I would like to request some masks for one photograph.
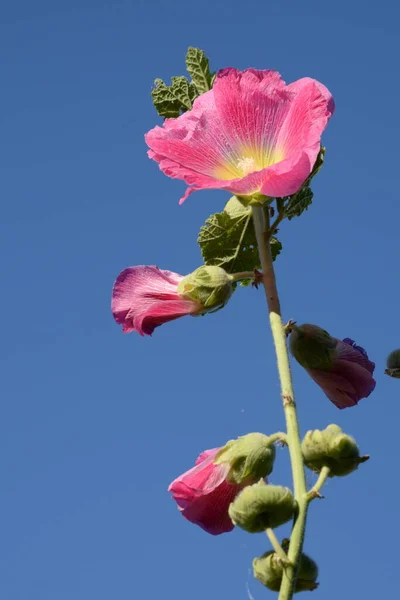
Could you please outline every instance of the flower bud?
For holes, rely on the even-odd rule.
[[[272,472],[276,451],[273,443],[268,436],[260,433],[251,433],[234,440],[228,441],[223,448],[221,448],[214,462],[216,464],[229,464],[229,471],[227,477],[228,482],[237,484],[241,484],[249,481],[257,481],[264,478]]]
[[[291,353],[301,366],[312,369],[325,369],[331,367],[334,352],[337,342],[327,331],[317,326],[309,324],[299,325],[292,323],[289,342]]]
[[[302,443],[302,450],[306,466],[312,470],[318,473],[324,466],[330,469],[329,476],[345,476],[358,468],[359,464],[368,460],[368,456],[360,457],[359,449],[354,438],[344,433],[339,426],[333,424],[328,426],[324,431],[316,430],[307,432]]]
[[[275,528],[290,520],[294,515],[297,509],[297,504],[290,490],[284,487],[269,485],[262,480],[258,481],[260,482],[247,487],[238,495],[229,508],[229,515],[233,523],[250,533],[264,532],[267,528]]]
[[[254,577],[260,581],[264,586],[273,591],[279,592],[283,575],[284,566],[282,562],[275,552],[269,551],[264,554],[259,558],[253,559],[253,571]],[[298,575],[295,587],[295,592],[308,591],[315,590],[318,586],[316,580],[318,576],[318,566],[312,559],[305,554],[301,554],[299,565]]]
[[[391,352],[387,358],[387,368],[384,373],[394,378],[400,378],[400,348]]]
[[[184,277],[180,282],[178,286],[178,293],[181,298],[198,302],[202,305],[204,309],[201,314],[222,308],[227,303],[233,292],[232,277],[221,268],[216,266],[201,266],[192,273]]]

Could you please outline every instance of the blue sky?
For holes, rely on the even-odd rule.
[[[253,557],[269,548],[266,538],[238,531],[215,538],[183,520],[166,490],[170,481],[191,466],[198,453],[251,430],[271,433],[284,427],[278,383],[262,290],[240,289],[223,312],[200,319],[185,318],[159,328],[151,339],[122,334],[109,312],[113,278],[127,265],[150,264],[185,274],[201,264],[196,232],[210,213],[221,210],[228,196],[223,192],[199,192],[179,208],[184,183],[167,179],[147,157],[143,134],[159,122],[149,95],[153,79],[184,73],[184,55],[189,44],[202,47],[211,58],[213,69],[229,66],[279,69],[287,82],[306,76],[318,78],[333,91],[337,108],[323,139],[327,147],[326,166],[314,182],[315,201],[307,213],[280,228],[284,251],[276,264],[285,318],[319,324],[338,337],[354,337],[376,362],[377,390],[357,407],[339,412],[296,364],[293,368],[302,432],[335,422],[354,435],[371,460],[350,477],[328,481],[324,501],[312,504],[305,550],[320,564],[320,587],[314,598],[360,597],[365,600],[393,596],[398,588],[398,433],[400,382],[383,376],[386,353],[400,345],[398,314],[398,127],[398,8],[394,2],[295,2],[146,2],[142,0],[16,1],[3,6],[1,24],[1,211],[0,222],[2,411],[0,421],[1,504],[0,595],[5,600],[62,600],[164,598],[199,600],[245,599],[274,597],[248,574]],[[272,482],[290,484],[287,451],[280,450]]]

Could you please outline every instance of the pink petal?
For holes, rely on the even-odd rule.
[[[344,361],[346,360],[335,360],[333,368],[329,371],[325,371],[313,369],[306,369],[315,382],[320,386],[327,396],[339,409],[354,406],[363,398],[368,397],[375,387],[376,383],[371,374],[364,368],[358,364]]]
[[[212,449],[203,451],[195,461],[195,465],[201,464],[204,461],[211,456],[215,457],[218,452],[219,452],[220,448],[216,448]]]
[[[312,169],[320,149],[320,142],[321,136],[334,109],[333,99],[327,88],[315,80],[308,78],[303,78],[289,85],[287,89],[295,94],[287,116],[279,132],[277,139],[277,145],[283,148],[286,155],[291,156],[299,155],[305,152],[309,158],[309,162]]]
[[[355,348],[346,343],[341,340],[337,339],[337,343],[336,350],[338,354],[339,359],[348,361],[356,363],[367,369],[372,375],[375,368],[375,364],[359,351]]]
[[[242,72],[232,68],[228,68],[219,71],[213,88],[216,107],[220,122],[235,156],[237,162],[246,151],[255,150],[260,163],[264,161],[266,156],[276,145],[277,135],[291,106],[292,94],[285,89],[285,85],[278,72],[269,70],[259,71],[252,69],[248,69]]]
[[[210,454],[199,463],[199,462],[191,469],[180,476],[171,483],[168,489],[173,495],[174,499],[179,500],[190,500],[211,492],[225,480],[227,471],[226,465],[215,465],[213,461],[218,450]]]
[[[122,325],[124,333],[136,330],[141,335],[153,333],[155,327],[184,315],[192,314],[199,310],[198,303],[181,299],[177,292],[177,287],[183,276],[173,272],[159,269],[155,266],[137,266],[128,268],[121,272],[114,283],[111,308],[116,322]]]
[[[188,520],[197,525],[207,532],[213,535],[219,535],[233,530],[234,526],[229,516],[228,511],[229,506],[241,489],[239,486],[233,486],[224,482],[212,492],[198,498],[181,511],[183,516]]]

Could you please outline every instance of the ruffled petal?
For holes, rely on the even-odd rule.
[[[290,108],[277,136],[277,145],[281,148],[286,156],[294,156],[305,152],[308,156],[311,168],[314,164],[320,149],[320,142],[321,136],[334,109],[333,98],[325,86],[311,78],[303,78],[289,85],[286,90],[295,93]]]
[[[233,530],[234,526],[229,516],[228,510],[229,506],[241,489],[241,486],[233,486],[224,482],[210,493],[198,498],[181,511],[184,518],[197,525],[207,532],[213,535],[219,535]]]
[[[111,306],[113,315],[117,323],[121,324],[125,333],[136,330],[140,335],[151,334],[158,325],[188,314],[192,314],[199,310],[199,304],[193,301],[181,299],[177,292],[177,287],[182,278],[179,274],[165,270],[161,270],[154,266],[137,266],[128,268],[121,272],[114,283]]]
[[[216,456],[220,449],[221,448],[213,448],[215,449],[206,450],[201,453],[198,457],[195,462],[195,466],[200,464],[204,461],[211,456],[214,457]]]
[[[262,70],[248,69],[242,72],[231,67],[218,72],[213,89],[216,107],[220,121],[232,152],[231,162],[235,164],[243,164],[243,160],[251,158],[260,170],[284,158],[277,145],[277,136],[290,109],[293,94],[288,91],[278,72],[270,70]]]
[[[198,312],[201,308],[199,304],[190,300],[167,300],[161,299],[152,303],[145,311],[138,314],[134,310],[127,315],[127,320],[132,319],[134,329],[141,335],[151,335],[156,327],[181,317]]]
[[[338,358],[352,362],[354,362],[362,366],[367,369],[369,373],[373,374],[375,367],[375,363],[369,360],[367,352],[361,347],[356,345],[354,341],[349,338],[344,338],[346,339],[342,341],[337,339],[337,344],[336,349]]]
[[[218,451],[216,448],[216,451],[210,454],[199,463],[173,481],[170,485],[168,489],[181,507],[183,502],[187,502],[193,499],[211,492],[225,480],[228,468],[224,465],[215,465],[213,461]]]
[[[375,387],[376,383],[369,372],[363,367],[358,364],[335,359],[332,370],[327,371],[312,369],[306,369],[309,374],[312,378],[321,388],[329,399],[340,409],[354,406],[363,398],[368,397]]]

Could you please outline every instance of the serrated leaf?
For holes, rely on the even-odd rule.
[[[286,199],[285,216],[290,220],[295,217],[301,215],[311,205],[313,198],[313,193],[310,187],[311,179],[319,172],[322,167],[324,162],[325,148],[321,148],[311,173],[305,182],[302,188],[297,193]]]
[[[309,207],[312,202],[313,198],[313,193],[310,187],[303,187],[299,192],[292,197],[287,206],[285,210],[286,216],[289,220],[297,216],[300,216]]]
[[[171,92],[181,103],[183,109],[190,110],[193,104],[193,100],[197,97],[197,92],[195,87],[193,83],[189,82],[186,77],[182,76],[171,77],[172,86],[171,87]]]
[[[250,271],[261,268],[259,259],[256,239],[250,207],[242,204],[234,195],[228,202],[223,212],[211,215],[200,229],[198,241],[205,264],[223,267],[229,273],[235,273],[245,271]],[[278,239],[272,238],[271,243],[272,256],[274,261],[282,247]]]
[[[199,94],[201,94],[211,89],[215,75],[210,72],[209,64],[209,60],[201,49],[193,47],[189,47],[186,56],[186,67]]]
[[[181,113],[191,109],[194,99],[198,96],[197,91],[193,83],[189,82],[185,76],[171,77],[171,85],[167,86],[160,78],[155,80],[155,86],[151,92],[153,103],[159,115],[166,118],[177,118]]]

